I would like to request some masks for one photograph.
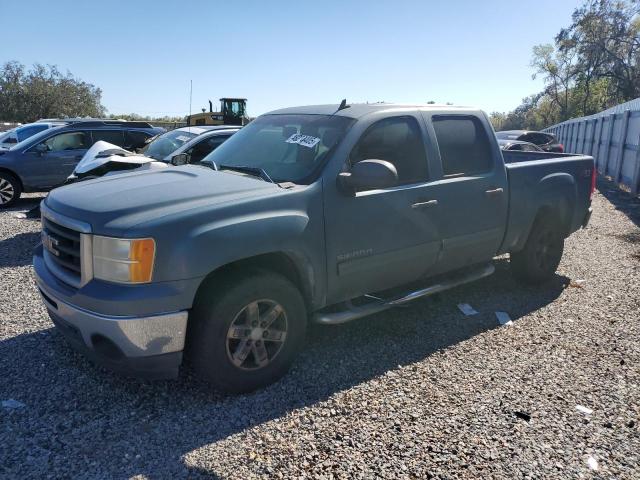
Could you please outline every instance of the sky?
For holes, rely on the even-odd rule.
[[[4,0],[0,62],[15,60],[27,65],[35,63],[51,64],[103,89],[103,103],[110,114],[136,113],[153,116],[189,114],[190,80],[193,84],[192,112],[198,112],[211,99],[217,107],[219,97],[246,96],[248,112],[252,117],[280,107],[325,103],[381,101],[401,103],[449,103],[479,107],[489,112],[513,110],[525,96],[542,90],[542,79],[532,79],[531,54],[533,45],[552,42],[555,35],[571,22],[571,14],[582,0],[445,0],[417,0],[211,1],[111,0],[107,2],[55,0],[30,0],[26,2]]]

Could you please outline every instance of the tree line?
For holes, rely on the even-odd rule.
[[[3,64],[0,68],[0,120],[24,123],[32,122],[44,118],[85,117],[83,116],[98,117],[103,116],[106,110],[101,103],[102,92],[100,88],[74,77],[70,72],[62,73],[56,66],[36,64],[28,69],[22,64],[16,61],[10,61]]]
[[[556,35],[554,43],[534,46],[531,64],[534,70],[533,78],[542,77],[544,81],[544,90],[523,99],[520,105],[508,113],[494,112],[489,115],[496,130],[522,129],[538,130],[568,119],[593,114],[626,101],[640,97],[640,0],[587,0],[582,6],[574,10],[571,24]]]
[[[62,73],[57,66],[36,64],[29,68],[16,61],[9,61],[0,66],[0,120],[21,123],[27,123],[46,118],[71,118],[75,117],[114,118],[129,120],[162,121],[167,122],[184,121],[184,116],[176,117],[167,116],[163,117],[142,116],[134,113],[122,115],[113,114],[107,115],[107,109],[101,104],[102,94],[101,89],[76,77],[69,72]]]

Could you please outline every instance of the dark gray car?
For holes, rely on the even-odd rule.
[[[63,184],[86,152],[95,142],[102,140],[115,144],[129,150],[142,147],[147,139],[165,131],[144,122],[102,121],[84,121],[46,130],[30,137],[7,150],[0,150],[0,208],[12,205],[20,196],[22,192],[47,191]]]

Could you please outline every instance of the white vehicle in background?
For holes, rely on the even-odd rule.
[[[64,121],[47,122],[39,121],[37,122],[23,125],[4,132],[0,133],[0,149],[8,149],[14,145],[36,134],[48,129],[68,124]]]
[[[216,126],[208,127],[186,127],[170,131],[157,136],[137,153],[130,152],[116,145],[101,141],[94,144],[85,154],[67,180],[67,184],[83,180],[121,173],[132,170],[165,168],[171,164],[199,164],[202,159],[220,145],[237,131],[240,127]]]
[[[175,155],[188,154],[188,163],[193,164],[199,164],[201,160],[205,157],[242,127],[236,126],[191,126],[177,129],[167,132],[157,137],[146,145],[140,152],[144,155],[158,161],[170,162]]]
[[[122,173],[133,170],[167,168],[169,163],[157,161],[151,158],[141,154],[128,151],[117,145],[104,141],[98,141],[88,150],[76,166],[72,174],[67,179],[66,184],[74,183],[78,181],[85,180]]]
[[[171,165],[197,164],[242,127],[236,126],[196,126],[181,128],[167,132],[153,138],[138,154],[124,149],[120,146],[103,141],[96,142],[84,155],[66,181],[65,185],[91,179],[134,171],[166,168]],[[40,218],[40,207],[38,205],[25,213],[16,214],[20,218],[26,218],[35,219]]]

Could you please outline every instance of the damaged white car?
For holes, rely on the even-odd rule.
[[[128,151],[116,145],[103,141],[96,142],[86,153],[67,180],[66,184],[134,170],[147,170],[165,168],[170,165],[197,164],[205,157],[237,131],[239,127],[214,126],[210,127],[186,127],[170,131],[156,137],[137,153]]]

